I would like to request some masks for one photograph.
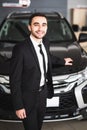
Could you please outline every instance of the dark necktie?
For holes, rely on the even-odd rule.
[[[43,62],[43,66],[44,72],[45,82],[46,84],[46,66],[44,54],[42,48],[41,44],[39,45],[41,56],[42,54]]]

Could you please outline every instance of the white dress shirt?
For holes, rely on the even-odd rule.
[[[42,49],[45,57],[46,68],[46,72],[48,68],[48,60],[46,51],[44,46],[42,42],[42,41],[39,43],[36,42],[30,34],[30,38],[32,42],[36,52],[38,59],[40,68],[41,74],[40,86],[43,86],[44,84],[45,79],[44,74],[43,62],[43,58],[40,52],[40,49],[38,45],[41,44],[42,45]]]

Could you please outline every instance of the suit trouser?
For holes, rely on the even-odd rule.
[[[47,92],[45,87],[40,93],[39,91],[39,93],[36,104],[35,105],[32,109],[28,116],[26,116],[28,117],[24,119],[23,122],[23,123],[25,130],[41,130],[43,121],[43,118],[45,114],[46,108],[46,102]]]

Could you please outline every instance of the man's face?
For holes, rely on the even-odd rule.
[[[38,39],[38,40],[43,38],[45,35],[47,31],[47,19],[45,17],[39,16],[37,16],[33,18],[31,23],[32,24],[28,26],[29,30],[31,31],[31,35],[36,39]]]

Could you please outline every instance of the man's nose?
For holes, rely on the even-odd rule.
[[[43,29],[42,28],[42,25],[39,25],[39,30]]]

